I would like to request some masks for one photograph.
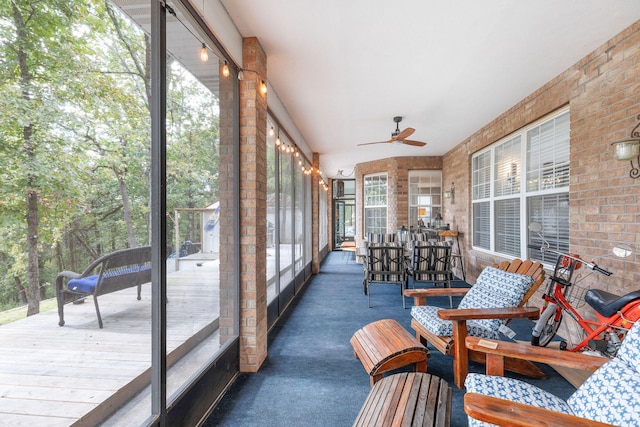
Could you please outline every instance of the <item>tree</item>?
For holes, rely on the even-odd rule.
[[[39,243],[41,239],[39,223],[41,215],[40,208],[56,197],[55,171],[51,169],[59,165],[52,161],[60,147],[60,141],[52,131],[52,126],[60,120],[62,113],[56,88],[63,87],[68,75],[75,68],[74,53],[82,49],[82,41],[72,34],[74,19],[83,10],[73,1],[44,0],[38,1],[13,0],[0,3],[1,16],[5,17],[1,23],[1,40],[3,109],[4,113],[0,127],[2,132],[4,161],[10,166],[11,181],[2,183],[1,193],[8,196],[3,207],[3,213],[12,215],[5,219],[19,229],[24,228],[24,242],[26,249],[26,269],[28,285],[28,315],[39,312]],[[23,199],[16,197],[19,188],[23,193]],[[26,223],[19,223],[23,217]]]

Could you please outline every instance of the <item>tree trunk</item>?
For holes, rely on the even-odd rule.
[[[39,269],[38,246],[38,194],[36,176],[30,172],[27,177],[27,211],[26,215],[27,225],[27,233],[28,265],[27,271],[28,281],[28,307],[27,316],[39,313]],[[23,17],[15,2],[12,5],[13,18],[18,40],[18,59],[23,100],[29,103],[32,97],[30,92],[31,82],[31,76],[27,60],[27,53],[24,47],[28,45],[28,38]],[[35,164],[35,147],[32,138],[34,129],[31,123],[23,127],[23,146],[29,162]]]
[[[113,170],[117,177],[119,185],[123,206],[123,214],[126,227],[128,244],[130,248],[137,247],[136,239],[133,228],[133,220],[131,214],[131,208],[128,193],[127,187],[123,177],[115,167]]]

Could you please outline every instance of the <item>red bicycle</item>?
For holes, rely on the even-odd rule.
[[[542,239],[542,247],[528,246],[544,253],[552,253],[558,255],[553,274],[550,278],[543,296],[544,301],[540,317],[533,328],[531,342],[535,346],[546,346],[554,337],[565,315],[573,319],[580,328],[581,341],[569,348],[566,340],[560,341],[560,349],[575,352],[590,351],[609,358],[615,356],[627,332],[640,317],[640,290],[621,296],[597,289],[590,289],[586,291],[578,286],[575,272],[583,266],[609,277],[612,273],[582,259],[577,254],[567,254],[551,249],[541,233],[542,226],[538,223],[533,223],[528,227]],[[594,310],[597,317],[596,321],[585,319],[572,305],[569,301],[581,301],[583,296],[587,304]],[[632,248],[619,246],[613,251],[619,256],[629,256]]]

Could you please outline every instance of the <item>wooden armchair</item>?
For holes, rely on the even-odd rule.
[[[640,426],[640,367],[637,362],[640,355],[640,324],[636,324],[627,335],[617,356],[613,359],[540,347],[533,347],[528,344],[504,342],[470,337],[466,337],[466,346],[471,350],[486,353],[486,374],[470,374],[465,384],[467,389],[464,399],[464,406],[471,427],[487,422],[499,425],[520,426],[566,426],[570,425],[591,426]],[[510,378],[503,378],[506,358],[518,358],[591,372],[589,378],[565,401],[528,383]]]
[[[469,350],[463,344],[467,334],[492,338],[499,338],[498,328],[509,320],[515,318],[538,319],[540,309],[523,306],[544,281],[545,273],[541,263],[516,259],[510,262],[506,262],[486,268],[478,278],[475,286],[470,289],[453,288],[437,289],[419,289],[405,290],[404,295],[415,299],[411,314],[413,318],[411,324],[416,333],[416,338],[430,343],[441,352],[454,357],[454,381],[457,387],[462,388],[467,374],[469,360],[484,363],[484,354]],[[516,372],[536,378],[544,378],[544,373],[535,365],[524,360],[510,359],[505,363],[508,370]],[[427,298],[438,296],[463,296],[464,298],[457,309],[444,309],[426,306]],[[501,276],[499,272],[516,274]],[[504,286],[514,280],[514,286]],[[492,289],[487,290],[485,283]]]

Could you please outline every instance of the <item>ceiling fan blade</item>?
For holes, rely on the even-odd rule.
[[[363,143],[357,145],[359,146],[369,145],[378,144],[383,144],[395,142],[392,140],[390,140],[388,141],[373,142],[367,143]]]
[[[413,134],[415,131],[415,129],[413,128],[407,128],[403,130],[394,138],[393,137],[394,140],[401,141]]]
[[[408,145],[417,146],[425,146],[426,144],[427,143],[418,141],[410,140],[406,140],[406,139],[401,142]]]

